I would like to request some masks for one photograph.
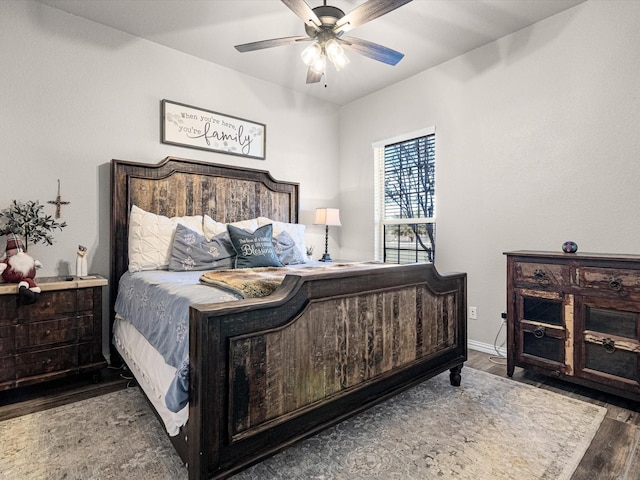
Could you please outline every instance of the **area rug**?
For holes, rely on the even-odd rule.
[[[589,445],[606,413],[605,408],[465,367],[460,388],[449,386],[448,372],[424,382],[393,398],[296,445],[234,476],[234,480],[301,479],[383,479],[556,480],[569,479]],[[0,422],[0,479],[66,479],[187,480],[187,472],[139,390],[134,388]]]

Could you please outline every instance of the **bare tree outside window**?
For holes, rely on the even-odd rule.
[[[432,134],[384,146],[384,213],[383,218],[384,232],[384,262],[403,263],[421,261],[434,262],[435,250],[435,135]]]

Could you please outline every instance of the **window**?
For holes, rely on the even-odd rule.
[[[376,178],[375,192],[376,204],[376,234],[375,243],[376,259],[391,263],[433,262],[435,254],[435,129],[428,129],[374,144],[374,151]]]

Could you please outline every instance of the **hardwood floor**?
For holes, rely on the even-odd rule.
[[[607,415],[581,462],[573,475],[572,480],[640,480],[640,403],[593,390],[516,368],[513,380],[602,406],[608,409]],[[104,369],[102,373],[102,381],[98,383],[91,382],[91,377],[72,377],[66,380],[8,391],[0,392],[0,421],[22,415],[126,388],[128,380],[122,377],[119,370]],[[469,349],[466,366],[501,376],[506,377],[506,359]],[[464,382],[464,368],[462,372]]]
[[[514,380],[598,405],[607,408],[608,412],[584,457],[573,475],[571,480],[636,480],[640,478],[640,450],[637,446],[640,442],[640,403],[629,400],[548,377],[518,368],[516,368],[513,378]],[[497,375],[506,377],[506,359],[469,349],[466,366]],[[464,382],[464,368],[461,374]]]

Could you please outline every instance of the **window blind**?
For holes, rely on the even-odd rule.
[[[417,138],[385,146],[384,151],[384,219],[424,219],[434,217],[435,205],[435,134]]]
[[[375,181],[374,185],[375,207],[375,221],[374,250],[377,260],[396,261],[403,264],[402,258],[411,261],[424,260],[425,255],[433,262],[435,228],[435,129],[425,129],[420,131],[373,144]]]

